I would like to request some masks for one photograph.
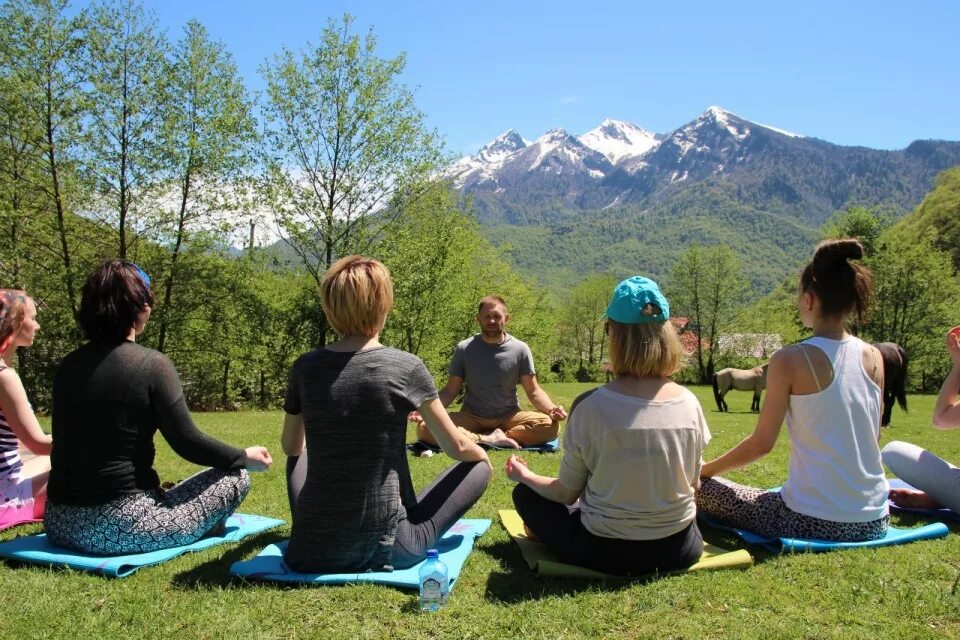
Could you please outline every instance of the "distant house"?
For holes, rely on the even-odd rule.
[[[779,334],[747,333],[722,334],[717,340],[717,349],[720,353],[740,357],[748,357],[764,359],[769,357],[783,346],[782,339]]]
[[[698,343],[699,342],[703,351],[709,349],[710,343],[705,340],[700,340],[691,323],[690,319],[686,317],[670,317],[670,321],[676,329],[684,349],[687,354],[691,354],[696,352]]]

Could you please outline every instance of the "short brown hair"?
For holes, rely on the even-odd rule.
[[[488,304],[498,304],[502,306],[505,312],[508,312],[506,304],[503,298],[497,295],[488,295],[481,299],[479,303],[477,311],[478,315],[482,312],[483,307]]]
[[[322,308],[326,317],[336,333],[342,337],[357,335],[371,337],[380,332],[393,305],[393,291],[389,270],[380,262],[372,258],[356,255],[342,258],[333,264],[325,274],[320,284]]]
[[[829,315],[847,315],[854,314],[861,325],[865,320],[872,295],[872,280],[870,270],[865,266],[851,260],[861,260],[864,255],[863,247],[858,240],[851,238],[824,240],[816,248],[813,259],[803,270],[800,281],[800,293],[813,292],[820,300],[822,312]]]
[[[78,320],[87,339],[93,341],[122,341],[126,339],[138,316],[146,306],[153,304],[153,294],[145,275],[139,267],[130,261],[114,260],[103,263],[89,276],[82,289]]]
[[[658,322],[625,324],[608,319],[611,365],[616,376],[651,377],[669,377],[681,369],[686,355],[676,330],[671,322]]]

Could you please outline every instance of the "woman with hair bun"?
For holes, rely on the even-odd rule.
[[[839,239],[820,242],[813,258],[801,274],[798,303],[802,323],[813,330],[813,337],[774,353],[769,363],[767,393],[754,432],[725,454],[704,465],[696,504],[701,511],[723,522],[767,536],[850,542],[883,538],[888,527],[887,487],[878,442],[882,409],[883,365],[879,351],[846,331],[845,322],[852,314],[863,322],[872,290],[870,271],[857,261],[863,257],[863,248],[856,239]],[[749,464],[773,450],[785,417],[791,444],[789,476],[781,491],[774,492],[743,486],[718,476]]]
[[[39,325],[36,320],[36,307],[32,299],[19,289],[0,289],[0,528],[7,524],[42,518],[44,511],[52,438],[42,431],[30,405],[20,378],[12,367],[17,347],[31,347]],[[21,445],[37,456],[26,463],[22,460],[19,451]]]
[[[64,358],[54,379],[52,424],[56,444],[52,450],[48,501],[43,524],[51,544],[97,555],[141,553],[189,544],[214,531],[235,511],[250,490],[249,472],[267,469],[272,461],[266,448],[258,446],[241,449],[223,443],[200,432],[191,419],[176,370],[168,358],[161,353],[136,344],[136,336],[143,331],[150,316],[153,296],[148,275],[134,263],[116,260],[102,264],[87,280],[82,291],[78,320],[89,342]],[[154,463],[154,436],[158,429],[175,453],[190,462],[208,467],[167,490],[162,489]]]
[[[618,284],[606,312],[611,359],[616,379],[575,399],[564,437],[564,453],[558,478],[543,477],[530,470],[522,458],[511,455],[506,464],[506,476],[518,483],[513,492],[514,503],[530,537],[538,538],[565,562],[616,575],[634,575],[685,568],[700,560],[704,543],[697,525],[694,493],[710,433],[699,402],[692,392],[668,379],[683,366],[683,347],[669,317],[669,305],[654,281],[636,275]]]

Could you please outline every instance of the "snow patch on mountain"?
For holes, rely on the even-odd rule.
[[[641,155],[651,150],[659,144],[659,139],[656,134],[641,128],[631,123],[610,119],[605,119],[599,126],[578,137],[578,140],[586,146],[599,152],[606,156],[613,164],[617,164],[624,159]]]

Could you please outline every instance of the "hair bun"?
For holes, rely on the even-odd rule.
[[[864,250],[862,245],[859,240],[852,238],[837,239],[825,240],[818,245],[815,252],[813,260],[815,267],[818,271],[822,268],[830,268],[835,267],[838,263],[853,259],[854,260],[862,259],[864,255]]]

